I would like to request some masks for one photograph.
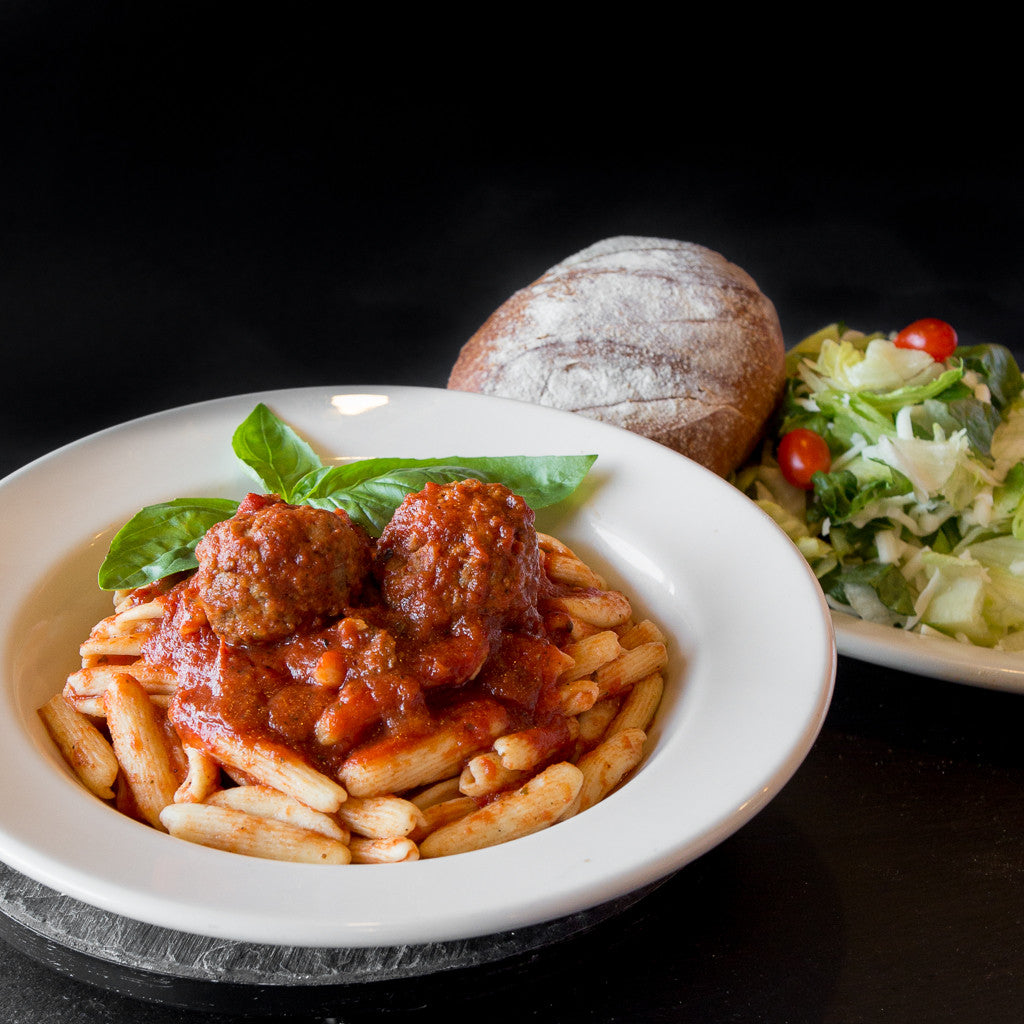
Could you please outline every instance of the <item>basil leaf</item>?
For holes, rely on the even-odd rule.
[[[427,468],[413,466],[395,469],[339,488],[331,470],[321,476],[317,487],[303,495],[302,502],[320,508],[341,508],[373,537],[379,536],[407,494],[421,490],[429,482],[441,484],[461,481],[477,475],[466,468],[446,465]]]
[[[236,429],[232,438],[233,451],[251,475],[268,492],[277,494],[286,501],[291,500],[295,488],[303,478],[323,467],[322,462],[310,446],[291,428],[270,411],[264,404],[260,403]]]
[[[107,555],[98,573],[98,582],[101,589],[108,590],[135,589],[175,573],[194,569],[198,564],[194,554],[195,546],[210,527],[234,515],[239,503],[229,499],[203,498],[182,498],[143,508],[124,525],[113,538]]]
[[[559,502],[578,488],[597,455],[561,456],[457,457],[426,459],[377,458],[327,467],[300,436],[261,402],[233,433],[232,446],[236,455],[261,488],[291,503],[343,509],[372,536],[378,536],[406,495],[422,489],[429,482],[444,484],[475,477],[485,482],[501,482],[536,509]],[[196,568],[195,545],[212,525],[235,514],[239,504],[229,499],[180,499],[143,509],[117,533],[98,576],[103,589],[128,589],[142,586],[171,574]]]
[[[577,456],[547,456],[463,457],[453,460],[476,471],[475,475],[487,472],[491,479],[502,483],[525,500],[535,510],[555,504],[570,496],[579,486],[596,460],[598,455],[581,455]]]
[[[316,472],[301,482],[294,500],[320,507],[344,509],[351,518],[377,537],[406,495],[421,490],[429,482],[441,484],[474,478],[487,482],[500,482],[519,495],[535,510],[561,501],[576,489],[596,459],[595,455],[571,456],[454,457],[431,459],[378,458],[339,465]]]

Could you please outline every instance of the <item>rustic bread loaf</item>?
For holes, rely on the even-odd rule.
[[[618,237],[603,240],[565,259],[503,303],[462,348],[448,380],[449,389],[487,393],[572,411],[640,433],[676,450],[724,476],[741,463],[752,450],[780,396],[784,380],[784,342],[775,308],[749,275],[717,253],[696,244],[656,238]]]

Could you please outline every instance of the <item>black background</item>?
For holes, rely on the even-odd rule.
[[[785,53],[748,19],[742,51],[733,26],[678,31],[637,17],[571,22],[560,32],[535,12],[497,15],[494,28],[442,12],[379,11],[371,23],[334,25],[319,8],[255,9],[193,4],[140,5],[0,2],[0,474],[90,432],[146,413],[223,395],[287,386],[374,383],[443,385],[460,346],[499,303],[566,255],[610,234],[660,235],[706,244],[747,269],[777,306],[788,343],[835,319],[869,330],[894,328],[923,315],[951,320],[965,342],[1002,341],[1024,355],[1024,200],[1012,97],[944,50],[909,53],[876,36],[871,50],[820,38]],[[811,756],[779,798],[754,822],[623,917],[557,949],[485,972],[375,994],[380,1014],[417,1020],[440,1006],[453,1019],[592,1021],[1018,1021],[1023,1003],[1020,697],[927,680],[842,659],[830,718]],[[192,1017],[67,978],[6,947],[0,951],[0,1009],[9,1021],[178,1021]],[[368,1019],[371,1010],[340,1001],[309,1018]]]

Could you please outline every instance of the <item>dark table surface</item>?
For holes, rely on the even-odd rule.
[[[661,109],[645,123],[574,95],[507,89],[481,111],[468,103],[501,69],[478,58],[465,71],[458,101],[423,97],[429,78],[340,75],[334,39],[313,23],[297,41],[274,26],[212,26],[189,4],[137,21],[113,5],[11,4],[0,7],[0,333],[4,349],[0,419],[0,476],[80,436],[133,417],[207,398],[284,386],[357,383],[443,385],[460,345],[504,298],[567,254],[608,235],[647,234],[700,242],[746,268],[776,304],[788,343],[835,319],[866,329],[890,329],[926,314],[951,320],[965,341],[1002,341],[1024,358],[1024,180],[1016,153],[952,134],[948,108],[908,116],[894,133],[880,131],[876,108],[848,104],[817,131],[815,114],[761,100],[714,135],[697,116],[667,122]],[[1018,1022],[1024,1013],[1024,696],[941,682],[841,657],[832,706],[819,739],[789,785],[751,823],[627,911],[555,946],[444,978],[406,981],[304,1010],[308,1020],[491,1020],[714,1022]],[[13,1022],[228,1022],[233,1014],[135,998],[42,964],[15,944],[0,944],[0,1019]]]

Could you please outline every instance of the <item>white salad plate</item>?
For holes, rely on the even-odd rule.
[[[967,685],[1024,694],[1024,653],[1005,652],[963,643],[951,638],[905,631],[891,626],[865,621],[843,612],[833,610],[832,614],[838,652],[845,656],[910,673]]]
[[[796,771],[818,734],[832,694],[837,657],[830,615],[810,570],[788,538],[754,504],[718,477],[658,444],[575,415],[493,398],[419,387],[352,387],[283,390],[207,402],[135,420],[64,447],[0,481],[0,567],[0,776],[6,780],[0,811],[0,860],[34,880],[97,908],[153,925],[220,939],[294,946],[349,947],[406,945],[494,935],[594,908],[665,878],[742,827],[772,799]],[[671,642],[665,697],[649,736],[644,760],[631,779],[596,807],[549,829],[504,845],[453,857],[397,865],[335,867],[274,862],[203,848],[138,824],[87,793],[67,770],[38,719],[37,709],[79,664],[77,646],[112,603],[96,586],[96,573],[115,530],[142,506],[175,497],[241,497],[254,486],[230,450],[232,433],[258,402],[264,402],[329,461],[361,457],[597,453],[597,461],[577,495],[538,516],[538,526],[570,543],[663,628]]]

